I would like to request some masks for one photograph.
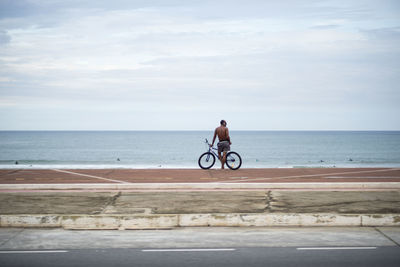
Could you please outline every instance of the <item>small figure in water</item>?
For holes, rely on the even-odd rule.
[[[350,157],[349,161],[353,161],[352,157],[351,159]]]
[[[120,161],[120,158],[117,158],[117,161]]]
[[[16,161],[15,164],[18,165],[19,163],[20,162]]]

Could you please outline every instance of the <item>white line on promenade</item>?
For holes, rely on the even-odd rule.
[[[330,179],[342,179],[346,178],[357,179],[400,179],[400,177],[399,176],[395,177],[397,176],[360,176],[356,177],[352,176],[353,177],[339,176],[328,176],[323,178]]]
[[[378,247],[306,247],[302,248],[297,248],[297,250],[368,250],[375,249]]]
[[[66,253],[69,251],[65,250],[45,250],[41,251],[0,251],[0,254],[23,254],[44,253]]]
[[[50,169],[57,172],[59,172],[71,174],[87,177],[99,179],[120,183],[124,183],[129,184],[129,182],[122,181],[118,180],[110,179],[102,177],[91,175],[83,174],[75,172],[68,171],[64,170],[56,169]]]
[[[309,182],[273,183],[257,183],[252,183],[123,183],[99,183],[51,184],[0,184],[0,190],[72,190],[70,189],[78,190],[90,189],[91,190],[97,189],[118,190],[127,190],[131,189],[140,190],[158,190],[162,189],[167,190],[196,189],[211,189],[215,190],[226,189],[266,189],[270,190],[277,189],[355,189],[389,189],[398,190],[400,187],[400,182],[315,182],[311,183]]]
[[[230,180],[214,182],[212,183],[231,183],[243,181],[255,181],[269,179],[282,179],[299,178],[314,177],[325,176],[340,175],[353,174],[368,173],[385,172],[392,171],[396,171],[400,170],[400,168],[392,168],[390,169],[371,170],[361,171],[340,172],[334,173],[328,173],[304,175],[287,176],[281,177],[266,177],[254,178],[246,179]],[[346,177],[349,178],[353,178],[351,177]]]
[[[229,248],[224,248],[214,249],[211,248],[207,249],[143,249],[142,252],[210,252],[227,251],[234,251],[237,249]]]

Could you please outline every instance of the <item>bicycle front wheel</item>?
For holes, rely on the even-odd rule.
[[[227,167],[231,169],[232,170],[236,170],[240,168],[242,164],[242,160],[239,154],[235,152],[228,152],[226,158],[226,163]]]
[[[203,169],[208,169],[212,167],[214,165],[215,161],[216,160],[214,155],[210,152],[204,152],[199,158],[198,162],[199,166]]]

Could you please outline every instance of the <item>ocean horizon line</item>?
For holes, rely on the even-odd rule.
[[[200,155],[209,149],[204,138],[213,139],[213,130],[189,131],[69,131],[0,131],[0,165],[27,166],[48,165],[54,166],[83,165],[123,165],[155,167],[160,166],[192,166],[197,164]],[[233,142],[231,149],[241,155],[243,162],[243,167],[318,166],[354,167],[359,165],[364,166],[400,166],[400,131],[255,131],[231,130],[231,135]]]
[[[208,130],[0,130],[0,132],[209,132],[215,130],[212,128]],[[230,129],[230,131],[235,132],[400,132],[400,128],[399,130],[252,130],[234,129]]]

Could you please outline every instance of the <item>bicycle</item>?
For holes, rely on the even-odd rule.
[[[205,143],[207,144],[208,148],[208,152],[203,153],[199,158],[198,163],[201,169],[210,169],[215,164],[216,158],[217,157],[218,159],[218,154],[213,150],[218,150],[217,148],[213,147],[211,147],[207,139],[205,139]],[[226,161],[225,163],[228,168],[232,170],[236,170],[240,168],[242,164],[242,160],[240,156],[237,152],[229,151],[226,156]]]

